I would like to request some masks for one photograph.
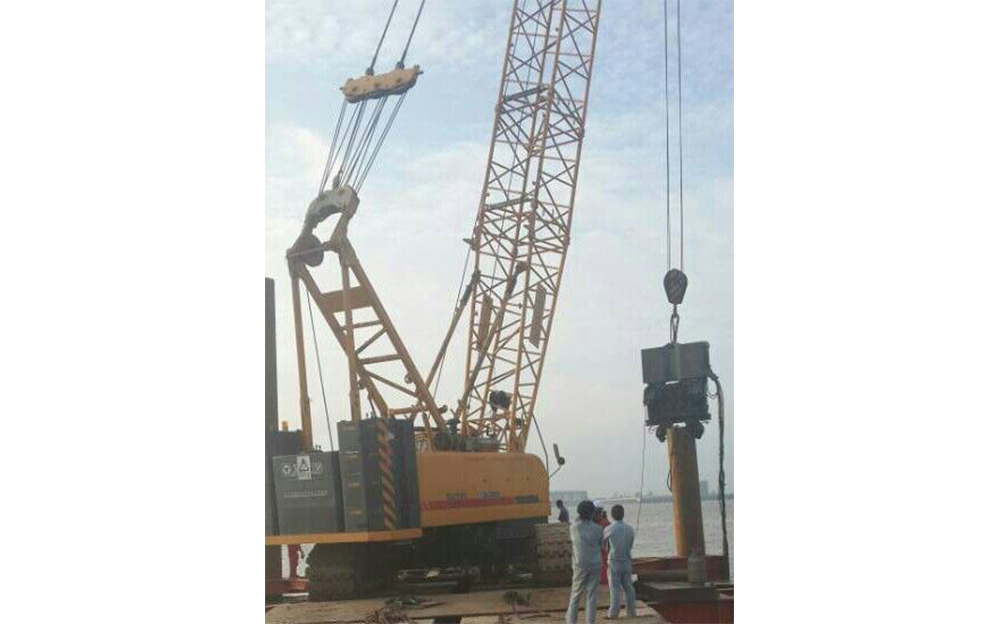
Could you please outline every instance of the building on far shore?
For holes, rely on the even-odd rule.
[[[709,482],[706,480],[700,480],[700,496],[702,499],[706,499],[710,497]]]

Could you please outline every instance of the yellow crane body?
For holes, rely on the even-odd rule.
[[[369,595],[394,583],[399,570],[454,567],[477,570],[482,579],[497,579],[513,570],[531,570],[538,579],[570,572],[570,545],[565,525],[545,528],[550,514],[548,469],[538,456],[526,452],[569,241],[601,4],[600,0],[514,0],[483,184],[468,248],[474,272],[452,312],[443,344],[426,375],[410,353],[350,241],[347,231],[361,204],[359,193],[400,104],[421,73],[419,66],[394,70],[348,80],[318,196],[308,207],[299,236],[286,253],[291,284],[303,452],[315,452],[306,361],[303,307],[308,311],[316,351],[313,307],[347,357],[349,419],[356,424],[373,419],[384,429],[387,423],[408,420],[414,443],[417,492],[412,494],[413,458],[397,465],[395,443],[368,441],[377,463],[370,469],[339,462],[353,471],[337,504],[356,521],[349,532],[311,533],[329,524],[313,523],[297,534],[267,535],[267,544],[315,544],[307,560],[310,600],[326,600]],[[468,305],[469,329],[461,398],[451,406],[437,401],[436,386],[447,347]],[[332,233],[321,238],[319,227],[335,216]],[[306,497],[290,497],[286,511]],[[419,501],[419,521],[415,513],[413,501]],[[384,108],[388,122],[379,126]]]
[[[443,527],[513,520],[545,518],[549,515],[550,507],[548,480],[544,465],[537,456],[526,453],[483,453],[436,452],[417,454],[422,528]],[[375,531],[266,536],[266,545],[310,543],[367,543],[419,539],[423,533],[421,529],[402,529],[394,531]]]
[[[417,454],[421,508],[421,523],[425,528],[532,518],[547,518],[550,512],[548,480],[544,465],[537,456],[526,453],[494,453],[431,452]]]

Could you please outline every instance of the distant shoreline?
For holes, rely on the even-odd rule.
[[[635,497],[624,498],[620,497],[602,497],[598,496],[590,499],[591,500],[599,501],[604,504],[612,503],[630,503],[634,504],[641,503],[649,503],[672,502],[672,496],[668,495],[645,496],[640,500]],[[702,496],[700,500],[707,501],[714,501],[718,500],[718,494],[711,494],[706,496]],[[574,505],[584,499],[563,499],[567,505]],[[724,496],[726,500],[734,500],[734,493],[728,493]],[[550,497],[551,506],[555,507],[555,498]]]

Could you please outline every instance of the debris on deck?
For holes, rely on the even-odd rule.
[[[521,621],[542,624],[563,620],[569,597],[569,587],[557,588],[533,588],[529,590],[505,590],[483,591],[460,594],[442,594],[415,599],[399,598],[376,598],[331,602],[308,602],[277,605],[266,613],[266,624],[321,624],[362,622],[368,624],[395,624],[411,621],[461,617],[463,624],[495,624],[502,621],[511,624]],[[659,624],[665,621],[644,603],[639,602],[638,617],[627,619],[630,623]],[[598,595],[598,619],[603,621],[609,602],[608,587],[601,586]]]

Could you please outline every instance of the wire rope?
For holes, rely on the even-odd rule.
[[[382,133],[366,163],[363,166],[358,177],[356,190],[360,191],[374,163],[376,158],[380,151],[385,138],[405,97],[404,93],[397,102]]]
[[[538,423],[535,423],[535,429],[538,436],[544,453],[547,478],[550,479],[556,473],[549,473],[549,456],[545,442],[541,430],[541,428]],[[534,417],[532,417],[531,421],[535,421]],[[558,472],[558,469],[555,471]]]
[[[639,491],[639,505],[637,513],[635,531],[637,537],[640,529],[641,515],[644,499],[644,484],[646,457],[646,444],[649,432],[644,421],[642,425],[643,434],[640,482]]]
[[[378,98],[378,102],[366,122],[365,115],[369,99],[355,105],[342,137],[341,130],[348,102],[346,97],[342,104],[333,138],[331,143],[319,189],[320,194],[326,186],[334,169],[339,170],[335,183],[354,183],[356,191],[360,189],[370,170],[382,146],[390,128],[406,95],[405,91],[397,102],[384,128],[379,131],[382,110],[388,100],[388,94]],[[369,66],[366,70],[366,75],[373,75],[376,63],[398,5],[398,0],[394,0]],[[422,0],[410,30],[408,37],[397,67],[402,67],[421,17],[426,0]],[[372,150],[373,139],[377,136]]]
[[[381,114],[388,96],[382,96],[378,100],[365,128],[361,135],[361,139],[356,152],[351,159],[347,169],[345,178],[348,183],[353,183],[353,178],[359,162],[363,162],[367,153],[373,136],[380,120]]]
[[[308,305],[309,315],[317,367],[323,401],[324,410],[330,443],[332,451],[334,446],[326,393],[320,358],[317,335],[315,328],[312,306],[312,300],[310,296],[307,301]]]
[[[418,23],[419,23],[424,6],[426,0],[422,0],[412,27],[405,47],[399,61],[399,65],[401,68],[404,64],[407,53]]]
[[[319,190],[322,193],[327,183],[334,164],[335,152],[347,104],[346,98],[342,103],[334,135],[330,147]]]
[[[341,172],[343,172],[346,166],[351,160],[355,146],[355,142],[357,138],[358,132],[363,123],[366,109],[369,101],[365,99],[361,104],[357,106],[358,112],[357,119],[351,131],[351,135],[344,152],[343,159],[341,162]]]
[[[465,285],[465,279],[471,255],[471,244],[468,247],[462,274],[453,310],[457,310],[461,297],[462,291]],[[440,367],[436,373],[435,385],[432,393],[432,397],[436,402],[436,397],[443,373],[442,373],[447,357],[448,349],[446,348],[442,358]],[[544,449],[544,440],[543,447]]]
[[[667,195],[666,199],[667,217],[667,263],[668,269],[673,267],[672,246],[672,236],[671,195],[670,139],[669,90],[668,20],[667,0],[663,1],[664,28],[664,74],[665,78],[664,85],[665,114],[666,124],[666,175]]]
[[[408,92],[404,92],[398,99],[378,140],[366,165],[364,166],[357,182],[357,187],[355,190],[359,192],[370,171],[388,133],[395,120],[397,114]]]
[[[374,66],[392,19],[398,3],[398,0],[394,0],[390,13],[377,46],[370,65],[366,71],[367,75],[372,75],[374,72]]]
[[[679,187],[680,231],[680,268],[683,273],[684,267],[684,206],[683,183],[683,152],[682,129],[682,72],[681,39],[680,0],[677,0],[677,32],[678,72],[678,147]]]

